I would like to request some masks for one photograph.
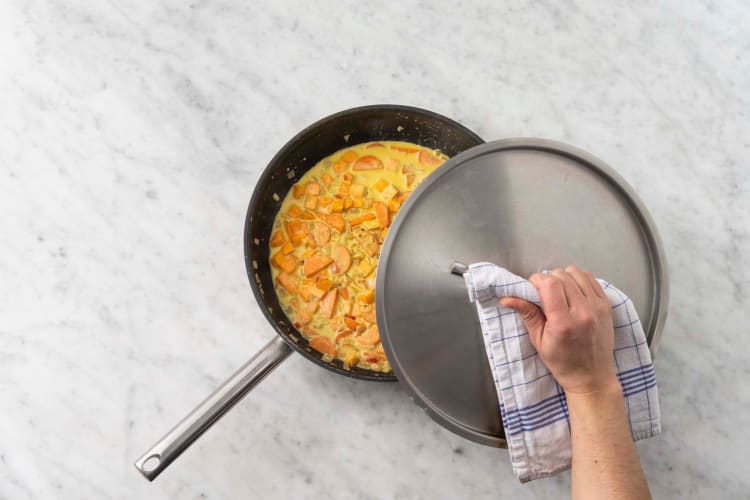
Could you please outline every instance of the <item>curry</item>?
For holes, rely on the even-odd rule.
[[[281,306],[288,318],[308,341],[310,346],[323,354],[325,360],[340,359],[347,370],[353,366],[388,373],[391,368],[381,344],[375,314],[375,279],[380,251],[391,222],[408,196],[421,181],[448,158],[443,154],[414,144],[392,141],[359,144],[340,151],[322,160],[302,176],[285,197],[275,220],[269,245],[274,285]]]

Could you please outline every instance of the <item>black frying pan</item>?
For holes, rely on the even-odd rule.
[[[484,142],[476,134],[453,120],[429,111],[411,107],[394,105],[373,105],[346,110],[327,117],[306,128],[287,143],[272,159],[257,182],[247,212],[244,235],[244,251],[246,268],[255,297],[268,321],[279,334],[136,462],[136,468],[151,481],[188,447],[194,441],[294,350],[315,363],[339,374],[365,380],[384,381],[396,381],[394,374],[356,368],[344,369],[340,360],[324,361],[321,353],[309,347],[308,343],[287,318],[281,309],[273,285],[269,263],[269,241],[277,212],[286,194],[300,177],[322,159],[344,148],[364,142],[391,140],[404,141],[440,150],[450,157]]]

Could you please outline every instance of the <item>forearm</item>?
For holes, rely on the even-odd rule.
[[[630,433],[625,410],[625,403],[619,383],[615,380],[608,388],[597,393],[582,395],[566,394],[570,416],[572,444],[572,500],[605,499],[650,499],[650,494],[636,452]]]

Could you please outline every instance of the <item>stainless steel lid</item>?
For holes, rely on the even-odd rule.
[[[499,407],[474,308],[469,302],[462,278],[451,273],[452,262],[492,261],[524,277],[546,268],[576,264],[612,282],[631,297],[643,323],[653,353],[656,349],[666,316],[668,297],[667,267],[661,243],[651,217],[630,186],[606,164],[583,151],[561,143],[537,139],[508,139],[477,146],[451,159],[428,177],[411,195],[395,219],[382,250],[377,278],[377,316],[382,342],[397,377],[415,401],[444,427],[476,442],[497,446],[506,445],[499,415]]]

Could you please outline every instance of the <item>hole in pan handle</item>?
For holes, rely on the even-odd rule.
[[[257,384],[287,357],[292,351],[282,338],[277,336],[268,343],[218,388],[135,462],[135,466],[147,480],[152,481],[178,457],[212,425],[236,404]]]

